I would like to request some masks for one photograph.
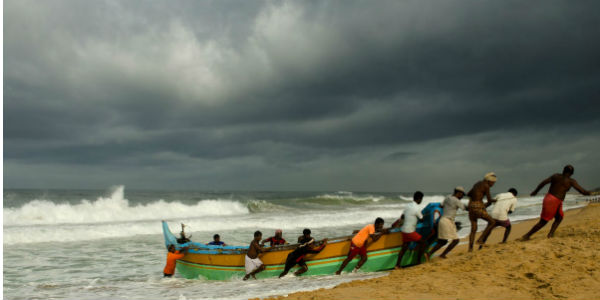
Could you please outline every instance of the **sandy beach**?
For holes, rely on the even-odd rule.
[[[333,288],[291,294],[286,297],[279,297],[274,299],[306,300],[311,299],[596,299],[600,298],[600,251],[598,247],[600,243],[600,204],[593,203],[583,208],[567,211],[563,222],[552,239],[546,237],[551,223],[533,236],[528,242],[515,241],[534,225],[538,220],[530,220],[513,225],[511,236],[506,244],[497,244],[504,232],[504,228],[496,228],[488,241],[488,246],[481,250],[468,253],[465,245],[458,246],[446,260],[434,257],[430,263],[408,268],[389,272],[389,276],[373,279],[342,284]]]

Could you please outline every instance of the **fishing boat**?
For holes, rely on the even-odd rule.
[[[194,242],[178,243],[177,238],[171,231],[166,221],[162,222],[165,246],[175,245],[177,249],[188,247],[188,251],[184,257],[177,261],[176,269],[183,277],[189,279],[202,278],[212,280],[223,280],[245,276],[245,256],[249,246],[222,246],[206,245]],[[325,275],[335,273],[346,258],[350,248],[350,243],[353,235],[329,239],[327,245],[319,254],[308,254],[305,259],[309,270],[301,276],[314,275]],[[402,242],[402,235],[398,228],[394,228],[390,233],[382,235],[377,241],[369,243],[367,249],[368,261],[360,268],[364,272],[379,271],[391,269],[395,267]],[[260,257],[266,268],[255,276],[258,278],[276,277],[283,271],[287,255],[296,248],[298,244],[266,247],[264,252]],[[417,224],[417,232],[427,238],[429,249],[435,245],[437,238],[435,231],[435,226],[443,210],[439,203],[430,203],[423,210],[424,219]],[[414,250],[408,250],[402,260],[402,267],[420,263]],[[351,271],[359,261],[358,257],[352,260],[343,271]],[[415,247],[417,243],[412,243],[411,248]]]

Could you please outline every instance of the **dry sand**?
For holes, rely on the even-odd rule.
[[[467,253],[464,245],[456,248],[446,259],[435,258],[429,263],[409,268],[389,272],[389,276],[368,280],[345,283],[330,289],[322,289],[314,291],[294,293],[286,297],[279,297],[274,299],[304,300],[313,299],[556,299],[600,299],[600,220],[600,204],[591,204],[584,208],[568,211],[554,238],[546,239],[551,223],[534,235],[529,242],[514,241],[532,227],[538,220],[533,220],[515,224],[508,243],[504,244],[497,244],[503,233],[504,228],[496,228],[488,241],[489,246],[480,251]]]

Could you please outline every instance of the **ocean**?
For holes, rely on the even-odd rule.
[[[339,276],[309,276],[297,278],[290,275],[282,279],[249,280],[233,279],[228,281],[188,280],[178,276],[166,279],[161,276],[166,256],[160,220],[168,220],[173,232],[179,232],[181,223],[187,224],[186,230],[195,242],[209,242],[217,232],[228,245],[248,245],[255,231],[260,229],[265,237],[272,235],[276,229],[283,229],[283,237],[293,242],[304,228],[311,228],[314,237],[321,238],[347,235],[380,217],[384,218],[387,227],[401,215],[404,207],[411,201],[412,193],[318,192],[205,192],[183,191],[145,191],[127,190],[123,185],[104,190],[3,190],[3,237],[4,299],[244,299],[288,294],[293,292],[332,287],[346,281],[384,276],[386,272],[373,273],[361,272]],[[511,216],[511,222],[538,217],[541,209],[542,196],[520,197],[516,211]],[[565,201],[565,208],[573,208],[585,205],[585,198],[570,194]],[[441,202],[445,195],[441,193],[426,193],[422,206],[432,202]],[[460,211],[457,218],[464,226],[458,235],[465,236],[469,230],[466,214]]]

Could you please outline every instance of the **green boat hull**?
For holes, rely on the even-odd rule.
[[[197,264],[179,260],[177,263],[177,270],[184,278],[193,279],[202,278],[212,280],[225,280],[233,278],[240,278],[246,275],[243,267],[228,267]],[[360,270],[368,272],[379,271],[393,269],[396,265],[398,254],[400,247],[377,251],[369,252],[367,261]],[[339,268],[346,256],[319,260],[307,261],[308,269],[302,276],[319,275],[330,275],[335,273]],[[284,270],[284,264],[279,265],[273,265],[267,266],[265,270],[256,275],[257,278],[262,278],[277,277]],[[355,258],[345,267],[344,271],[352,271],[359,261],[359,258]],[[291,273],[300,268],[296,266],[289,272]],[[405,259],[409,256],[405,254]]]

